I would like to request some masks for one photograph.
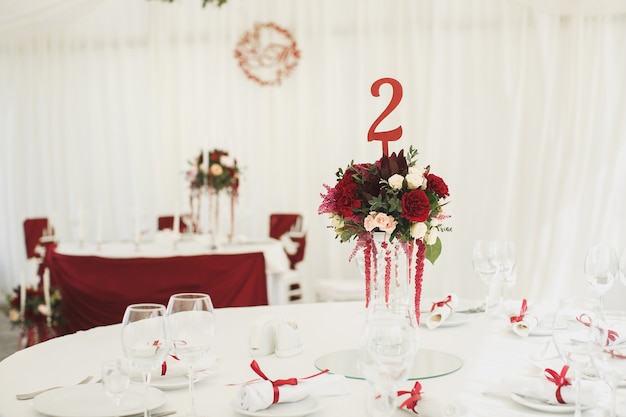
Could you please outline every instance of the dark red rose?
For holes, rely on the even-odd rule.
[[[449,191],[447,186],[443,179],[433,174],[428,174],[426,178],[427,178],[427,190],[434,192],[439,198],[449,197]]]
[[[430,211],[430,205],[428,197],[424,191],[419,189],[416,189],[404,194],[402,197],[402,208],[401,215],[412,222],[422,222],[428,219]]]
[[[358,185],[353,178],[354,172],[348,171],[344,176],[337,184],[335,188],[335,196],[337,212],[344,217],[352,216],[354,214],[352,208],[361,208],[361,200],[358,199]]]

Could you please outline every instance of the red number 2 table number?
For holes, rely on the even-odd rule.
[[[371,87],[371,94],[377,98],[380,94],[380,87],[384,84],[389,84],[392,88],[392,95],[390,101],[387,106],[370,127],[368,134],[368,141],[373,141],[377,140],[382,142],[383,154],[388,155],[388,142],[400,139],[402,135],[402,125],[392,130],[384,131],[378,131],[376,130],[379,125],[399,104],[402,98],[403,92],[402,85],[396,79],[390,78],[381,78],[373,83]]]

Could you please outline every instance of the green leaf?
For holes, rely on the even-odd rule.
[[[434,265],[435,262],[437,258],[438,258],[442,251],[442,245],[441,241],[438,237],[436,241],[433,245],[427,245],[426,247],[425,254],[425,258],[427,259]]]

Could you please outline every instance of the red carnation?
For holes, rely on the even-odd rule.
[[[344,217],[352,216],[354,214],[352,208],[361,208],[361,201],[357,197],[358,186],[353,178],[353,174],[347,172],[344,176],[337,184],[335,188],[335,196],[337,212]]]
[[[443,179],[433,174],[428,174],[426,178],[427,178],[427,190],[434,192],[439,198],[449,197],[449,191],[447,186]]]
[[[404,194],[402,197],[402,210],[401,215],[405,218],[413,222],[422,222],[428,219],[430,211],[430,205],[428,197],[424,191],[419,189],[416,189]]]

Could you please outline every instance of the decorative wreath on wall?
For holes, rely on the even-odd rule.
[[[273,23],[256,23],[253,30],[246,32],[237,45],[235,55],[239,65],[249,79],[253,80],[264,86],[271,85],[280,85],[283,79],[289,75],[297,65],[300,58],[300,52],[297,47],[297,43],[289,31]]]

